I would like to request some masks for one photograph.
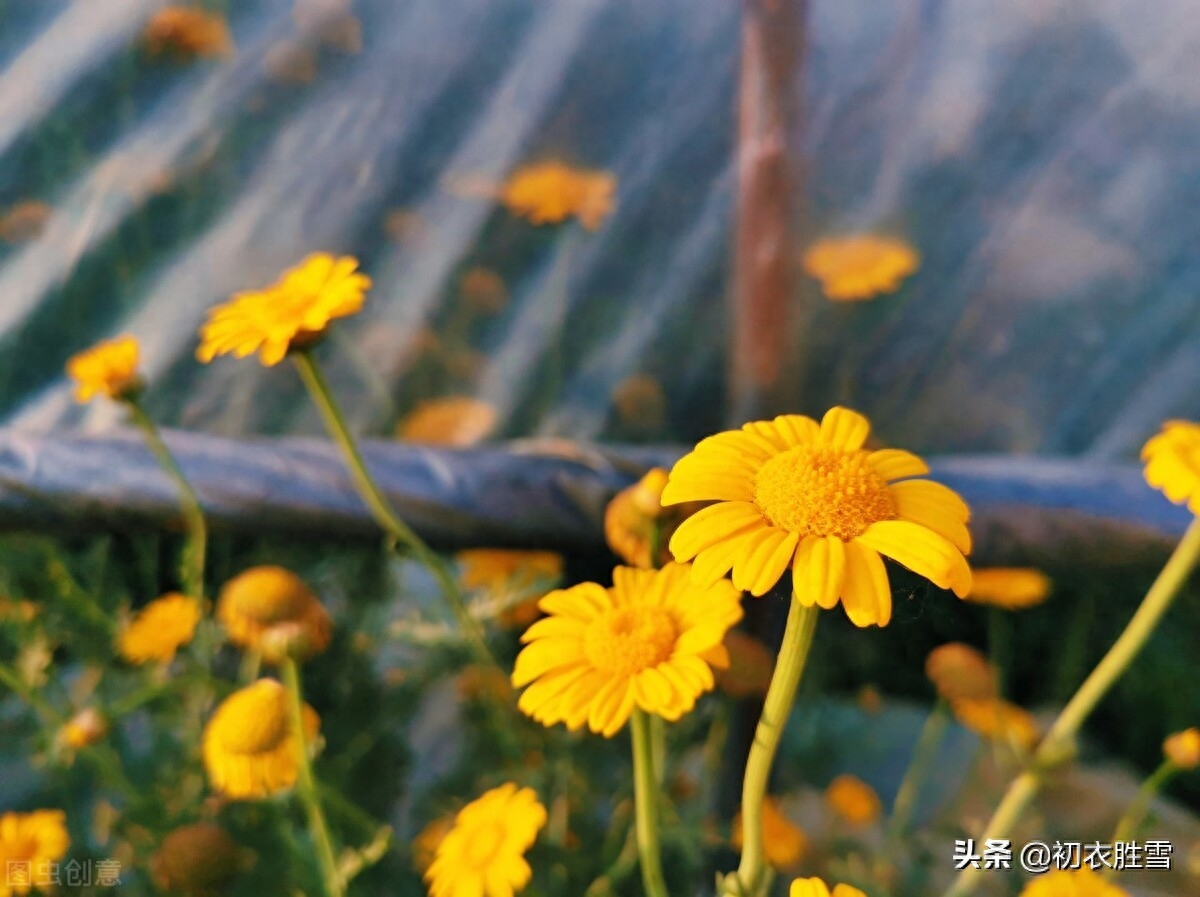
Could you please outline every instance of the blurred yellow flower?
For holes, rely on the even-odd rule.
[[[715,676],[718,687],[733,697],[765,696],[774,671],[775,661],[774,653],[758,640],[736,629],[730,629],[725,637],[724,644],[730,659],[728,667],[715,669]]]
[[[987,740],[1015,745],[1025,751],[1031,750],[1037,743],[1040,737],[1039,727],[1035,719],[1028,711],[1000,698],[961,698],[952,702],[951,707],[957,719],[964,726]]]
[[[995,668],[979,651],[963,643],[948,643],[932,650],[926,660],[925,668],[926,674],[937,690],[939,697],[950,702],[961,699],[988,699],[998,696],[998,677]]]
[[[617,493],[607,505],[604,520],[604,531],[610,549],[625,562],[634,566],[645,568],[656,566],[656,558],[651,557],[651,541],[664,509],[659,501],[669,476],[663,468],[654,468],[644,475],[637,483]],[[664,540],[660,530],[656,554],[661,552]]]
[[[396,427],[396,436],[400,439],[409,442],[456,447],[467,447],[477,444],[489,436],[495,428],[498,418],[495,409],[484,401],[468,396],[450,396],[421,401]]]
[[[218,356],[231,354],[241,359],[257,352],[263,366],[279,364],[291,349],[309,345],[322,335],[332,320],[354,314],[361,310],[371,279],[357,271],[358,260],[349,256],[335,257],[327,253],[314,253],[284,273],[280,280],[263,290],[240,293],[210,311],[208,322],[200,329],[201,342],[196,354],[199,361],[208,363]]]
[[[102,342],[89,349],[72,356],[66,364],[66,373],[76,383],[74,395],[76,402],[87,403],[98,394],[113,399],[120,399],[137,389],[142,384],[138,373],[139,357],[139,345],[137,339],[127,334],[111,340]]]
[[[234,49],[228,26],[223,17],[199,8],[187,6],[168,6],[157,11],[146,26],[142,37],[151,53],[171,52],[184,58],[229,56]]]
[[[58,862],[65,854],[71,842],[65,824],[65,813],[60,810],[38,810],[28,813],[8,812],[0,815],[0,870],[4,870],[0,883],[0,897],[30,894],[48,864]]]
[[[714,687],[712,665],[728,665],[728,655],[722,643],[727,630],[741,619],[740,593],[724,579],[703,587],[693,582],[685,565],[671,564],[658,571],[616,567],[610,590],[591,582],[548,594],[539,605],[549,616],[534,624],[521,639],[526,645],[517,658],[512,680],[515,687],[529,686],[518,700],[521,711],[547,726],[563,721],[573,731],[587,724],[591,731],[611,738],[624,725],[635,707],[673,721],[692,709],[698,696]]]
[[[267,662],[278,663],[286,656],[303,659],[324,651],[331,639],[331,622],[327,612],[317,597],[299,576],[281,567],[268,565],[251,568],[229,580],[220,591],[215,614],[232,643],[244,649],[259,651]]]
[[[450,814],[436,819],[427,824],[415,838],[412,843],[412,859],[415,870],[423,876],[435,859],[438,847],[454,826],[454,815]]]
[[[508,591],[523,591],[541,583],[552,583],[562,577],[564,559],[555,552],[481,548],[461,550],[456,556],[460,567],[460,580],[464,588],[470,590],[484,589],[496,593]]]
[[[882,811],[880,799],[872,787],[853,775],[841,775],[834,779],[827,788],[824,795],[827,806],[841,818],[856,826],[868,825],[879,819]]]
[[[1010,610],[1026,609],[1043,603],[1050,593],[1052,582],[1043,572],[1034,568],[978,568],[974,569],[971,589],[965,597],[969,601]]]
[[[916,271],[920,263],[920,256],[913,247],[898,239],[876,235],[867,234],[821,239],[806,250],[802,258],[803,269],[810,276],[820,281],[825,295],[831,300],[861,300],[896,291],[904,279]]]
[[[201,607],[198,601],[178,593],[169,593],[149,603],[119,633],[117,644],[118,652],[128,662],[137,664],[154,663],[170,663],[179,649],[191,641],[202,615]]]
[[[764,799],[762,816],[764,852],[767,860],[776,870],[785,871],[794,867],[803,859],[808,850],[808,839],[804,831],[784,814],[776,798],[768,795]],[[732,845],[740,851],[743,845],[743,820],[740,810],[735,816],[732,827]]]
[[[796,879],[791,884],[788,897],[868,897],[863,891],[846,884],[837,884],[831,891],[823,880],[814,877],[806,879]]]
[[[1166,422],[1160,433],[1149,440],[1142,449],[1141,456],[1145,463],[1144,474],[1147,484],[1163,492],[1170,501],[1176,504],[1185,504],[1193,514],[1200,515],[1200,424],[1179,420]]]
[[[1128,897],[1128,892],[1106,880],[1103,876],[1086,865],[1079,869],[1065,870],[1056,870],[1034,877],[1020,893],[1020,897]]]
[[[100,712],[93,708],[85,708],[77,713],[60,728],[57,738],[60,744],[73,750],[78,750],[98,742],[104,737],[108,730],[108,725],[106,720]]]
[[[289,697],[284,687],[273,679],[261,679],[232,694],[219,705],[205,728],[202,741],[203,761],[212,787],[226,797],[235,800],[264,798],[289,789],[296,783],[301,742],[291,723],[288,707]],[[304,737],[307,743],[316,738],[320,720],[307,704],[303,709]]]
[[[465,807],[456,815],[453,828],[440,842],[433,861],[423,876],[429,884],[430,897],[510,897],[528,884],[533,872],[524,857],[547,820],[547,812],[532,789],[509,783],[489,791]]]
[[[1164,741],[1163,750],[1165,757],[1181,770],[1191,770],[1200,767],[1200,728],[1193,727],[1171,735]]]
[[[572,168],[558,161],[548,161],[523,167],[514,172],[500,189],[500,201],[514,214],[525,218],[535,225],[561,223],[574,215],[587,230],[596,230],[615,207],[616,177],[608,172]]]
[[[924,462],[914,455],[897,449],[864,450],[870,426],[865,416],[836,406],[819,423],[805,416],[789,415],[708,437],[674,466],[661,500],[666,504],[703,500],[718,501],[685,519],[669,542],[676,561],[696,560],[692,573],[701,584],[715,582],[732,569],[734,585],[761,597],[791,568],[794,597],[805,606],[835,607],[839,600],[856,626],[887,625],[892,613],[891,591],[881,554],[962,597],[970,589],[971,573],[964,556],[971,549],[967,506],[956,493],[939,483],[915,478],[929,472]]]
[[[194,897],[217,897],[229,893],[229,885],[242,866],[242,853],[234,839],[223,828],[210,823],[200,822],[176,828],[163,838],[150,863],[151,876],[159,888],[166,892]]]

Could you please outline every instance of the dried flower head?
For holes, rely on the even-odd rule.
[[[267,662],[278,663],[286,656],[303,659],[324,651],[331,638],[331,623],[328,613],[310,588],[295,574],[281,567],[268,565],[251,568],[229,580],[221,590],[216,607],[216,617],[226,631],[231,642],[244,649],[259,651]]]
[[[115,400],[129,396],[140,387],[141,381],[138,373],[139,357],[139,343],[135,337],[124,335],[112,340],[102,342],[71,357],[66,364],[66,373],[76,383],[74,395],[76,402],[86,403],[99,394]]]
[[[1185,504],[1193,514],[1200,515],[1200,425],[1189,421],[1176,420],[1165,423],[1160,433],[1149,440],[1142,449],[1141,456],[1145,463],[1144,474],[1147,484],[1163,492],[1170,501],[1177,504]]]
[[[118,636],[117,649],[122,658],[131,663],[170,663],[179,649],[191,641],[202,615],[200,602],[178,593],[169,593],[149,603],[125,626]]]
[[[894,238],[868,234],[821,239],[806,250],[802,258],[803,269],[810,276],[820,281],[825,295],[832,300],[861,300],[896,291],[904,279],[916,271],[920,263],[920,256],[910,245]]]
[[[228,893],[230,884],[242,867],[242,853],[234,839],[222,828],[214,824],[201,822],[176,828],[165,836],[151,859],[151,875],[158,887],[164,891],[189,897],[216,897]]]

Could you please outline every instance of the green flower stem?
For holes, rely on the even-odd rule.
[[[376,520],[396,543],[405,547],[432,573],[461,628],[481,661],[497,665],[486,645],[480,625],[469,612],[453,572],[447,563],[422,540],[394,511],[367,470],[364,460],[326,381],[315,360],[307,350],[292,351],[291,356],[330,433],[342,452],[358,491]]]
[[[921,787],[931,770],[939,748],[948,726],[948,718],[945,701],[939,699],[934,708],[926,719],[908,767],[895,797],[887,829],[887,840],[894,845],[903,837],[910,822],[920,794]]]
[[[163,440],[157,427],[134,396],[128,396],[124,400],[130,412],[133,422],[142,431],[146,444],[160,466],[174,482],[178,491],[187,529],[188,538],[182,574],[184,592],[190,597],[202,598],[204,594],[204,576],[207,545],[207,524],[198,497]]]
[[[793,597],[780,650],[751,748],[744,777],[742,801],[743,847],[740,863],[736,875],[726,876],[723,883],[723,892],[731,897],[756,897],[764,892],[770,876],[765,863],[762,821],[763,806],[771,769],[808,657],[820,611],[817,606],[803,606]]]
[[[344,888],[331,838],[321,805],[318,788],[313,773],[303,723],[303,708],[299,669],[295,660],[289,657],[282,664],[282,673],[289,696],[289,713],[291,725],[298,737],[298,773],[297,792],[306,810],[311,835],[315,844],[326,897],[344,897]]]
[[[649,715],[639,709],[635,709],[632,714],[631,721],[636,813],[636,834],[644,887],[647,897],[667,897],[667,891],[661,865],[659,837],[659,791],[657,786]]]
[[[1200,518],[1192,522],[1125,629],[1068,703],[1038,747],[1028,768],[1014,780],[980,837],[981,841],[1006,837],[1040,788],[1042,772],[1058,763],[1069,751],[1077,732],[1098,703],[1134,660],[1181,589],[1200,556]],[[965,897],[976,889],[982,870],[969,866],[962,870],[943,897]]]
[[[1136,834],[1152,802],[1165,784],[1180,769],[1168,758],[1157,769],[1154,773],[1143,782],[1137,794],[1120,819],[1111,841],[1131,841]]]

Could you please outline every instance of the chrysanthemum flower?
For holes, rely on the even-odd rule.
[[[228,26],[223,17],[199,8],[188,6],[168,6],[157,11],[146,26],[143,39],[151,53],[171,52],[187,58],[226,56],[232,53],[233,45]]]
[[[824,881],[819,878],[814,877],[806,879],[797,879],[792,882],[789,892],[789,897],[866,897],[865,893],[858,889],[846,884],[837,884],[831,891]]]
[[[1005,700],[995,697],[991,698],[962,698],[950,703],[955,716],[961,724],[981,737],[992,741],[1015,745],[1025,751],[1032,750],[1041,736],[1036,719],[1026,710]]]
[[[646,473],[637,483],[617,493],[607,505],[604,520],[605,537],[610,549],[625,562],[633,566],[646,568],[657,566],[671,559],[667,545],[672,534],[686,518],[704,506],[703,503],[689,503],[663,508],[661,497],[668,481],[668,472],[661,468],[654,468]],[[658,557],[651,558],[651,543],[657,529]]]
[[[607,172],[572,168],[560,162],[548,161],[520,168],[511,175],[500,191],[500,200],[514,214],[524,217],[535,225],[560,223],[575,215],[587,230],[596,230],[611,212],[615,203],[616,177]]]
[[[762,817],[763,846],[766,859],[777,870],[787,870],[797,865],[804,857],[808,850],[808,839],[804,831],[787,817],[776,798],[768,795],[764,798]],[[743,845],[743,822],[740,810],[735,817],[732,828],[732,841],[734,848],[740,851]]]
[[[216,607],[216,617],[226,631],[231,642],[244,649],[259,651],[267,662],[278,663],[286,656],[303,659],[324,651],[331,638],[331,622],[327,612],[311,589],[294,573],[278,566],[259,566],[247,570],[227,582],[221,590]]]
[[[396,427],[396,437],[407,442],[455,447],[468,447],[477,444],[488,437],[495,429],[498,419],[496,410],[486,402],[469,396],[448,396],[421,401]]]
[[[66,372],[75,383],[74,398],[79,403],[88,403],[98,394],[113,399],[120,399],[138,388],[141,382],[138,371],[139,359],[139,345],[137,339],[127,334],[111,340],[102,342],[91,348],[72,356],[66,364]]]
[[[11,812],[0,815],[0,870],[4,870],[0,883],[0,897],[30,894],[39,880],[39,870],[59,861],[65,854],[71,842],[65,824],[65,813],[60,810],[39,810],[28,813]]]
[[[1200,728],[1193,727],[1183,731],[1173,734],[1164,741],[1163,748],[1164,755],[1177,767],[1182,770],[1191,770],[1200,767]]]
[[[215,897],[229,892],[229,885],[242,866],[242,853],[234,839],[220,826],[201,822],[176,828],[165,836],[151,859],[151,875],[158,887],[167,892],[188,895],[192,897]]]
[[[527,885],[533,873],[524,856],[547,821],[547,812],[532,789],[509,783],[489,791],[458,812],[452,830],[440,841],[434,859],[424,875],[431,897],[510,897]]]
[[[1166,423],[1160,433],[1150,439],[1142,449],[1141,456],[1145,463],[1144,476],[1149,485],[1163,492],[1170,501],[1177,504],[1185,504],[1193,514],[1200,515],[1200,424],[1188,421],[1174,420]]]
[[[742,617],[739,592],[724,579],[702,587],[693,582],[686,566],[671,564],[658,571],[616,567],[611,590],[591,582],[548,594],[539,605],[549,616],[533,625],[521,639],[526,645],[517,658],[512,678],[515,687],[529,686],[519,700],[520,710],[547,726],[563,721],[573,731],[587,723],[591,731],[610,737],[624,725],[635,707],[673,721],[692,709],[698,696],[714,687],[712,666],[728,665],[728,655],[722,644],[725,634]]]
[[[361,310],[371,279],[357,271],[358,260],[350,256],[335,257],[327,253],[315,253],[284,273],[279,281],[263,290],[236,294],[230,301],[211,310],[208,321],[201,329],[201,343],[197,351],[197,359],[206,364],[218,356],[231,354],[241,359],[257,352],[263,365],[272,366],[281,362],[291,348],[310,344],[322,335],[332,320],[354,314]]]
[[[170,663],[179,649],[191,641],[202,615],[201,607],[198,601],[178,593],[169,593],[149,603],[137,614],[119,634],[117,644],[120,655],[129,663],[142,664],[153,662]]]
[[[904,279],[916,271],[920,262],[919,254],[908,244],[893,238],[874,235],[858,235],[843,237],[822,239],[807,249],[802,258],[803,269],[807,274],[821,282],[824,294],[831,300],[864,300],[897,290]]]
[[[1050,579],[1042,571],[1032,568],[977,568],[973,570],[972,584],[966,600],[1010,610],[1026,609],[1041,604],[1049,596],[1052,584]]]
[[[662,498],[664,505],[705,499],[719,502],[684,520],[669,542],[677,562],[696,558],[692,573],[700,583],[713,583],[732,569],[734,585],[757,596],[765,594],[791,566],[795,598],[804,605],[831,608],[840,600],[855,626],[887,625],[892,611],[891,591],[881,555],[887,556],[940,586],[965,596],[971,585],[971,573],[964,556],[971,549],[967,505],[948,487],[920,478],[929,468],[914,454],[895,449],[869,451],[863,448],[870,428],[865,416],[837,406],[829,411],[819,425],[807,416],[791,415],[710,436],[675,464]]]
[[[1107,880],[1088,866],[1083,866],[1079,869],[1065,870],[1055,870],[1033,878],[1021,892],[1020,897],[1128,897],[1128,892]]]
[[[300,745],[299,735],[292,726],[288,708],[289,697],[283,685],[273,679],[262,679],[228,696],[217,708],[205,728],[202,743],[203,760],[212,787],[232,800],[264,798],[291,788],[297,781]],[[303,709],[304,737],[306,744],[316,738],[320,720],[307,704]]]
[[[962,699],[990,699],[998,696],[998,677],[996,669],[980,652],[968,645],[956,642],[943,645],[932,650],[926,660],[925,668],[926,674],[942,699],[951,702]]]
[[[882,811],[881,801],[872,787],[853,775],[840,775],[828,785],[824,796],[827,806],[845,821],[858,826],[868,825],[879,819]]]

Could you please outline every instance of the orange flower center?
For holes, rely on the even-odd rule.
[[[671,658],[679,633],[678,627],[672,616],[662,608],[633,606],[618,608],[595,620],[589,625],[584,638],[584,652],[591,665],[598,670],[617,676],[631,676],[656,666]]]
[[[864,451],[845,452],[828,446],[802,445],[778,454],[764,463],[755,477],[754,500],[761,511],[774,526],[802,535],[834,536],[847,541],[861,534],[874,522],[895,518],[896,506],[885,480],[877,474],[868,461],[868,453]]]
[[[477,826],[468,836],[464,852],[464,858],[467,864],[473,868],[484,868],[489,866],[503,842],[505,832],[504,825],[496,820]]]

